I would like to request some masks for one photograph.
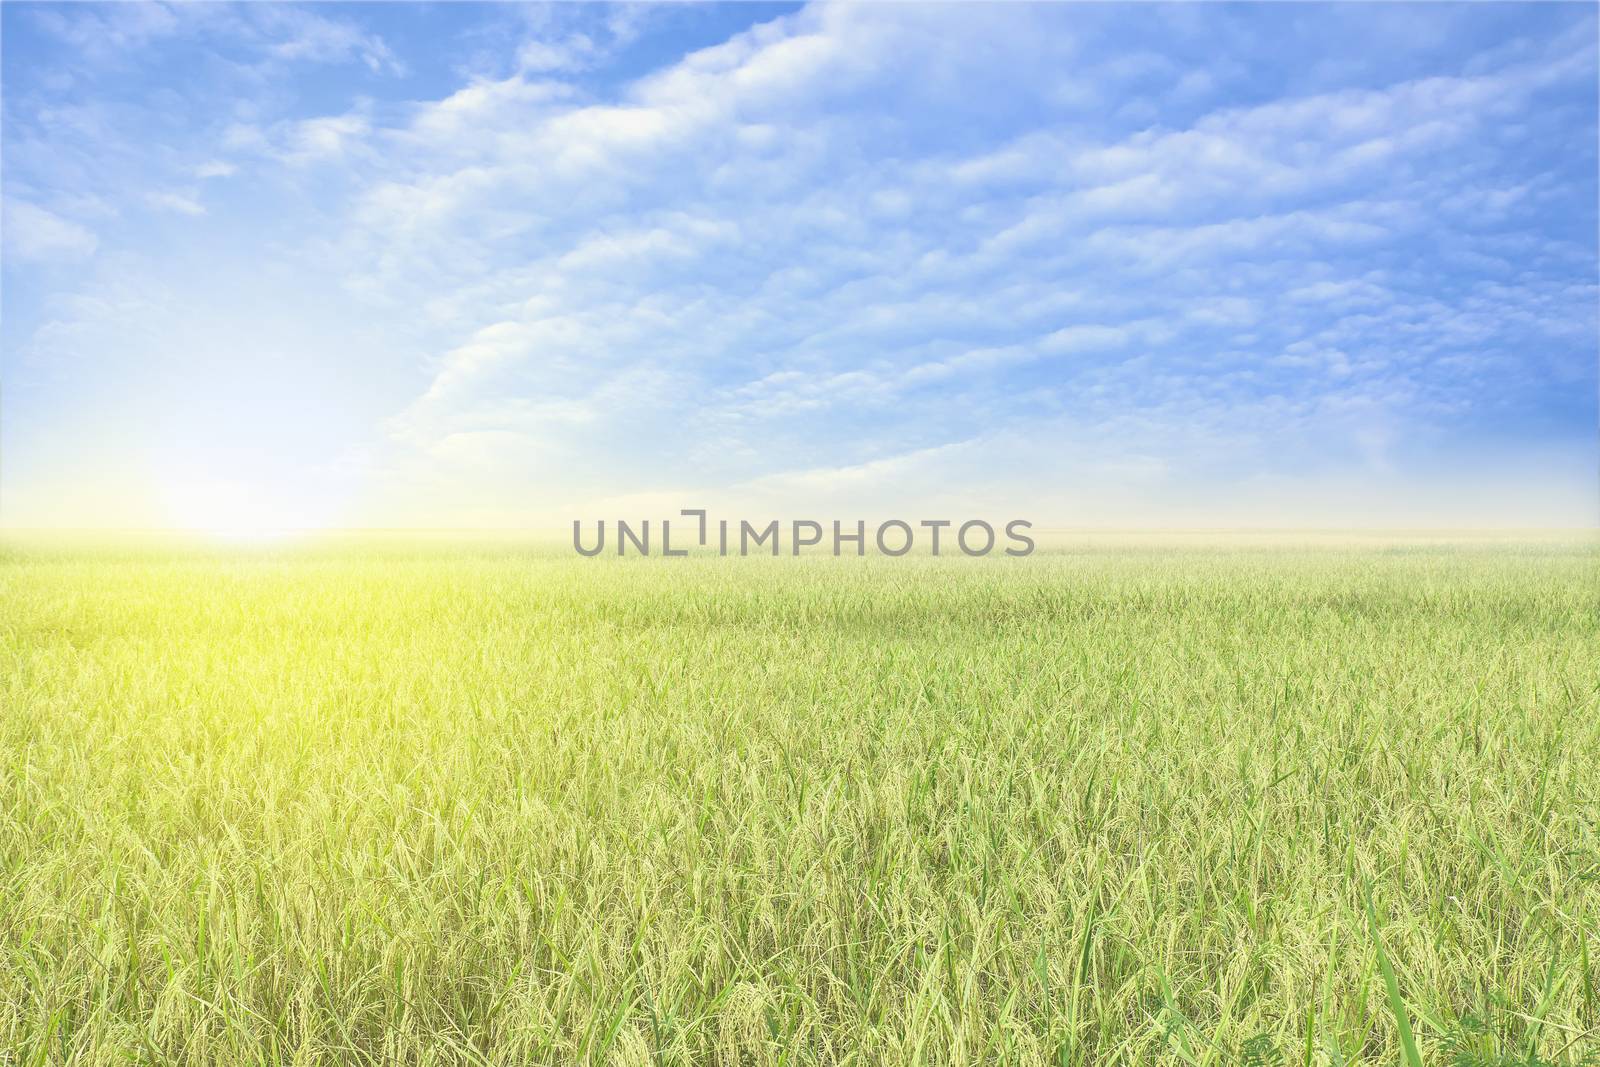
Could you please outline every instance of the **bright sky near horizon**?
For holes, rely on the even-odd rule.
[[[3,285],[0,522],[17,526],[533,526],[708,506],[729,515],[833,518],[1022,515],[1044,525],[1594,525],[1597,520],[1597,29],[1594,5],[772,5],[6,4],[3,19]]]

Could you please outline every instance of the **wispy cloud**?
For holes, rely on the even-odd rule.
[[[5,255],[20,262],[82,259],[92,255],[98,244],[95,234],[87,228],[33,204],[9,199],[4,201],[3,230]]]
[[[172,212],[183,215],[196,216],[205,215],[206,209],[193,192],[179,192],[178,191],[153,191],[146,194],[146,200],[153,207],[159,210]]]

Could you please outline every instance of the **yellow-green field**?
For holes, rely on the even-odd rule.
[[[1600,1054],[1600,553],[1586,543],[1289,545],[1060,544],[1026,559],[585,560],[559,549],[387,542],[260,550],[22,546],[0,550],[0,1063],[169,1064],[1577,1064]]]

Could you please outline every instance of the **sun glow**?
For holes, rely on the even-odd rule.
[[[163,490],[166,518],[173,528],[227,541],[269,541],[326,528],[329,522],[328,509],[279,487],[218,478],[179,479],[167,483]]]

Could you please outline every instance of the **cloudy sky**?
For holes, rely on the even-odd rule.
[[[13,525],[533,526],[705,505],[748,516],[1010,516],[1068,525],[1593,525],[1600,517],[1597,471],[1597,26],[1592,5],[1257,6],[872,4],[859,6],[67,5],[3,4],[3,394],[0,398],[0,520]]]

